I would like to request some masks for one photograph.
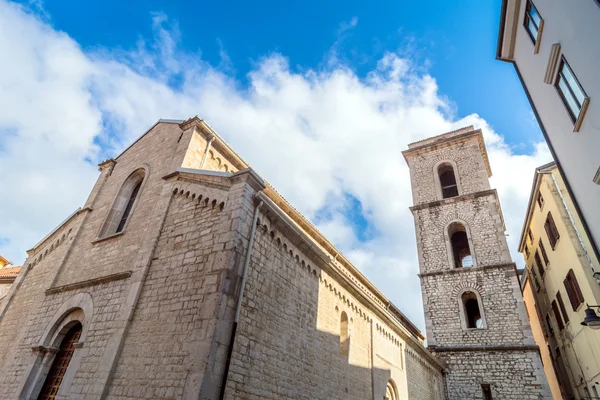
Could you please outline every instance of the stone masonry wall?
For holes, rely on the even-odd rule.
[[[409,349],[406,352],[407,378],[408,384],[408,399],[434,400],[445,399],[445,393],[444,378],[437,369],[433,368],[423,357],[416,352]]]
[[[448,254],[449,245],[445,230],[449,223],[456,220],[464,221],[469,229],[473,246],[474,258],[479,266],[507,263],[511,262],[501,221],[499,216],[496,195],[491,193],[484,196],[470,198],[466,201],[461,198],[457,200],[447,199],[435,207],[420,208],[413,211],[418,238],[421,273],[437,272],[455,268]]]
[[[434,167],[441,161],[454,161],[458,167],[455,173],[458,183],[462,190],[459,194],[474,193],[479,191],[486,190],[490,188],[483,160],[477,139],[473,137],[467,141],[449,146],[439,146],[436,148],[428,149],[427,153],[423,155],[416,155],[409,162],[413,192],[413,204],[417,205],[420,204],[438,200],[436,189]]]
[[[451,367],[446,379],[448,394],[448,400],[471,400],[484,399],[481,384],[486,383],[491,385],[492,398],[504,400],[545,399],[552,399],[549,389],[537,351],[517,351],[513,352],[466,352],[454,353],[450,352],[438,353],[439,357],[448,363]],[[544,397],[540,396],[544,393]]]
[[[231,241],[229,213],[184,193],[174,195],[162,230],[153,261],[143,287],[138,304],[118,361],[108,398],[113,399],[151,398],[156,399],[182,398],[194,392],[198,393],[207,363],[225,276],[224,272],[233,261],[233,252],[223,249],[223,244]]]
[[[338,279],[319,266],[322,262],[311,257],[290,240],[263,224],[258,227],[243,303],[243,307],[232,358],[226,394],[226,399],[382,399],[387,384],[392,379],[400,397],[407,398],[409,391],[407,372],[412,366],[413,360],[406,359],[403,350],[412,345],[398,332],[374,316],[367,305],[350,293]],[[348,314],[350,335],[349,356],[340,355],[340,321],[342,311]],[[413,389],[411,399],[442,399],[443,393],[436,396]],[[425,380],[436,374],[441,381],[441,371],[430,366],[431,371],[421,378]],[[416,377],[422,372],[412,367]]]
[[[425,302],[424,308],[429,316],[431,329],[428,333],[429,345],[441,346],[468,345],[482,346],[486,345],[490,346],[522,344],[525,338],[524,331],[523,321],[518,311],[519,307],[518,298],[521,292],[515,293],[518,288],[518,283],[515,273],[514,267],[512,265],[502,268],[489,268],[469,270],[465,270],[449,275],[440,275],[426,276],[421,278]],[[461,328],[460,311],[462,304],[460,297],[464,290],[472,290],[480,293],[486,329],[465,329]]]
[[[3,307],[6,306],[5,312],[0,321],[0,399],[12,399],[17,397],[17,390],[24,377],[25,372],[30,364],[36,358],[31,348],[33,343],[41,338],[40,317],[45,316],[45,311],[41,310],[46,299],[45,290],[49,288],[53,277],[61,261],[65,256],[67,252],[79,225],[84,218],[80,214],[55,233],[30,256],[22,268],[20,275],[13,285],[15,292],[12,298],[10,293],[0,301],[0,315],[2,315]]]
[[[133,148],[118,157],[116,165],[94,201],[93,209],[77,239],[77,243],[69,257],[68,261],[55,282],[57,286],[104,276],[110,274],[135,268],[134,260],[145,239],[150,240],[155,228],[146,223],[151,217],[163,187],[163,177],[174,170],[174,157],[182,130],[175,124],[160,123],[135,143]],[[125,232],[130,231],[136,232],[135,236],[125,234],[97,242],[97,237],[116,196],[124,181],[136,170],[143,167],[147,169],[146,175],[127,226]]]

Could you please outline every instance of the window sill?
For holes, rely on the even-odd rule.
[[[587,110],[589,105],[590,99],[591,98],[587,97],[584,100],[582,105],[578,116],[574,124],[573,132],[579,132],[580,129]]]
[[[544,19],[541,19],[540,22],[537,34],[537,37],[534,43],[534,54],[538,54],[540,49],[542,36],[544,25]]]
[[[122,236],[125,232],[126,231],[122,231],[111,235],[100,238],[97,238],[90,243],[94,244],[99,243],[105,241],[118,237]]]
[[[484,328],[463,328],[463,330],[468,331],[482,331],[487,330],[487,327],[482,327]]]

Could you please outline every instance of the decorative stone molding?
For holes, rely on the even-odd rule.
[[[56,287],[53,287],[46,290],[46,295],[50,295],[54,294],[78,289],[93,286],[100,284],[129,278],[132,274],[132,271],[126,271],[117,273],[101,277],[73,283]]]

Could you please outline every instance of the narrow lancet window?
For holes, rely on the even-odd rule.
[[[349,354],[350,339],[349,334],[349,322],[347,314],[344,312],[341,313],[340,336],[340,354],[344,356],[348,356]]]
[[[101,238],[110,236],[124,231],[129,220],[136,200],[139,196],[140,191],[145,174],[142,168],[129,176],[123,184],[110,210],[99,237]]]
[[[448,235],[451,243],[454,266],[455,268],[472,267],[473,265],[473,260],[465,227],[459,223],[454,223],[449,226],[449,229]]]
[[[441,164],[438,169],[439,178],[442,192],[442,198],[449,198],[458,196],[458,189],[455,174],[452,165],[448,164]]]
[[[478,301],[477,296],[474,292],[464,292],[461,298],[463,304],[466,327],[470,329],[476,328],[483,329],[483,321]]]

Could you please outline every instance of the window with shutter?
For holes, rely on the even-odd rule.
[[[536,250],[534,257],[535,263],[537,268],[541,278],[542,277],[543,277],[545,272],[544,269],[543,265],[541,262],[541,260],[538,252]]]
[[[569,322],[569,319],[566,310],[560,291],[558,291],[556,295],[557,300],[564,320],[565,324]]]
[[[564,329],[564,325],[556,300],[553,300],[551,306],[560,331],[562,331]]]
[[[584,299],[574,274],[572,268],[568,273],[566,278],[564,281],[565,288],[567,292],[570,302],[574,311],[576,311],[579,306],[583,303]]]
[[[547,267],[549,263],[549,260],[544,246],[541,238],[540,237],[538,244],[539,242],[539,247],[542,254],[542,257]]]
[[[544,225],[544,227],[547,235],[552,248],[554,250],[557,242],[560,237],[552,216],[550,212],[549,211]]]

